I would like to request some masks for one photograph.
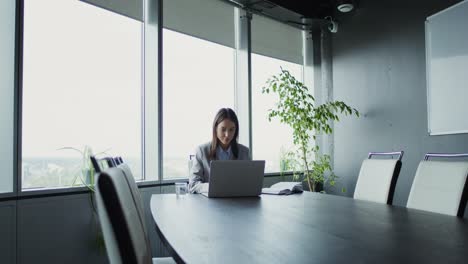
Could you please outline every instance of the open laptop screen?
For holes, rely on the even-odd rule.
[[[211,162],[211,173],[208,191],[208,197],[231,197],[254,196],[260,195],[263,184],[265,161],[263,160],[256,160],[252,161],[248,160],[216,160]]]

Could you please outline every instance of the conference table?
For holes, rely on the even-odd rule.
[[[468,263],[468,223],[466,219],[396,206],[356,200],[346,197],[317,193],[306,192],[287,196],[263,195],[256,197],[232,198],[209,198],[196,194],[190,194],[179,198],[174,194],[156,194],[152,196],[150,204],[157,231],[170,252],[178,263]]]

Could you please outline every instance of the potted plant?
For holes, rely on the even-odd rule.
[[[278,94],[278,100],[273,109],[269,109],[268,118],[270,122],[273,118],[277,118],[282,123],[287,125],[292,128],[294,149],[283,154],[284,164],[288,164],[287,168],[281,168],[292,170],[295,179],[302,177],[307,183],[310,191],[316,191],[319,184],[323,185],[327,184],[331,186],[335,185],[337,177],[333,172],[331,167],[329,155],[320,155],[319,150],[319,146],[315,143],[317,135],[324,134],[331,134],[333,131],[330,125],[332,121],[339,121],[339,114],[359,116],[359,112],[342,101],[333,101],[318,105],[315,104],[315,99],[311,94],[309,90],[303,83],[299,81],[286,70],[281,68],[281,72],[267,80],[266,84],[262,89],[262,93],[266,94],[273,93]]]
[[[83,185],[89,189],[94,194],[94,188],[95,170],[91,162],[90,157],[94,155],[91,147],[86,144],[82,150],[72,147],[63,147],[58,150],[72,150],[80,153],[81,157],[81,164],[77,166],[78,168],[75,173],[74,177],[72,181],[72,186]],[[101,152],[95,155],[100,155],[106,152]]]
[[[81,164],[76,167],[78,167],[76,171],[73,179],[71,185],[74,186],[78,186],[82,185],[86,187],[90,190],[90,203],[92,208],[93,214],[93,223],[95,223],[96,233],[96,237],[95,242],[100,252],[105,252],[105,247],[103,235],[100,226],[97,214],[97,209],[94,196],[95,192],[95,180],[96,172],[90,158],[93,156],[93,152],[91,147],[86,144],[82,150],[72,147],[63,147],[58,150],[72,150],[80,153],[81,157]],[[94,155],[100,155],[106,153],[107,150]]]

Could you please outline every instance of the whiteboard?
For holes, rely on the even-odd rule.
[[[425,24],[426,48],[426,67],[427,89],[428,121],[428,130],[430,135],[440,135],[449,134],[468,133],[468,0],[466,0],[428,17]]]

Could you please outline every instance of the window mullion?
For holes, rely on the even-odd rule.
[[[239,142],[249,147],[252,153],[252,117],[251,113],[252,109],[251,90],[251,25],[252,14],[247,11],[236,8],[235,15],[236,51],[236,63],[235,67],[236,71],[235,102],[235,106],[239,119],[240,125]]]
[[[159,16],[160,4],[160,0],[145,0],[144,46],[144,87],[143,102],[144,106],[143,113],[143,154],[144,160],[143,162],[144,180],[162,181],[161,177],[160,168],[162,164],[161,159],[161,127],[160,111],[161,113],[160,98],[162,86],[160,83],[160,59],[160,29],[161,25]]]

